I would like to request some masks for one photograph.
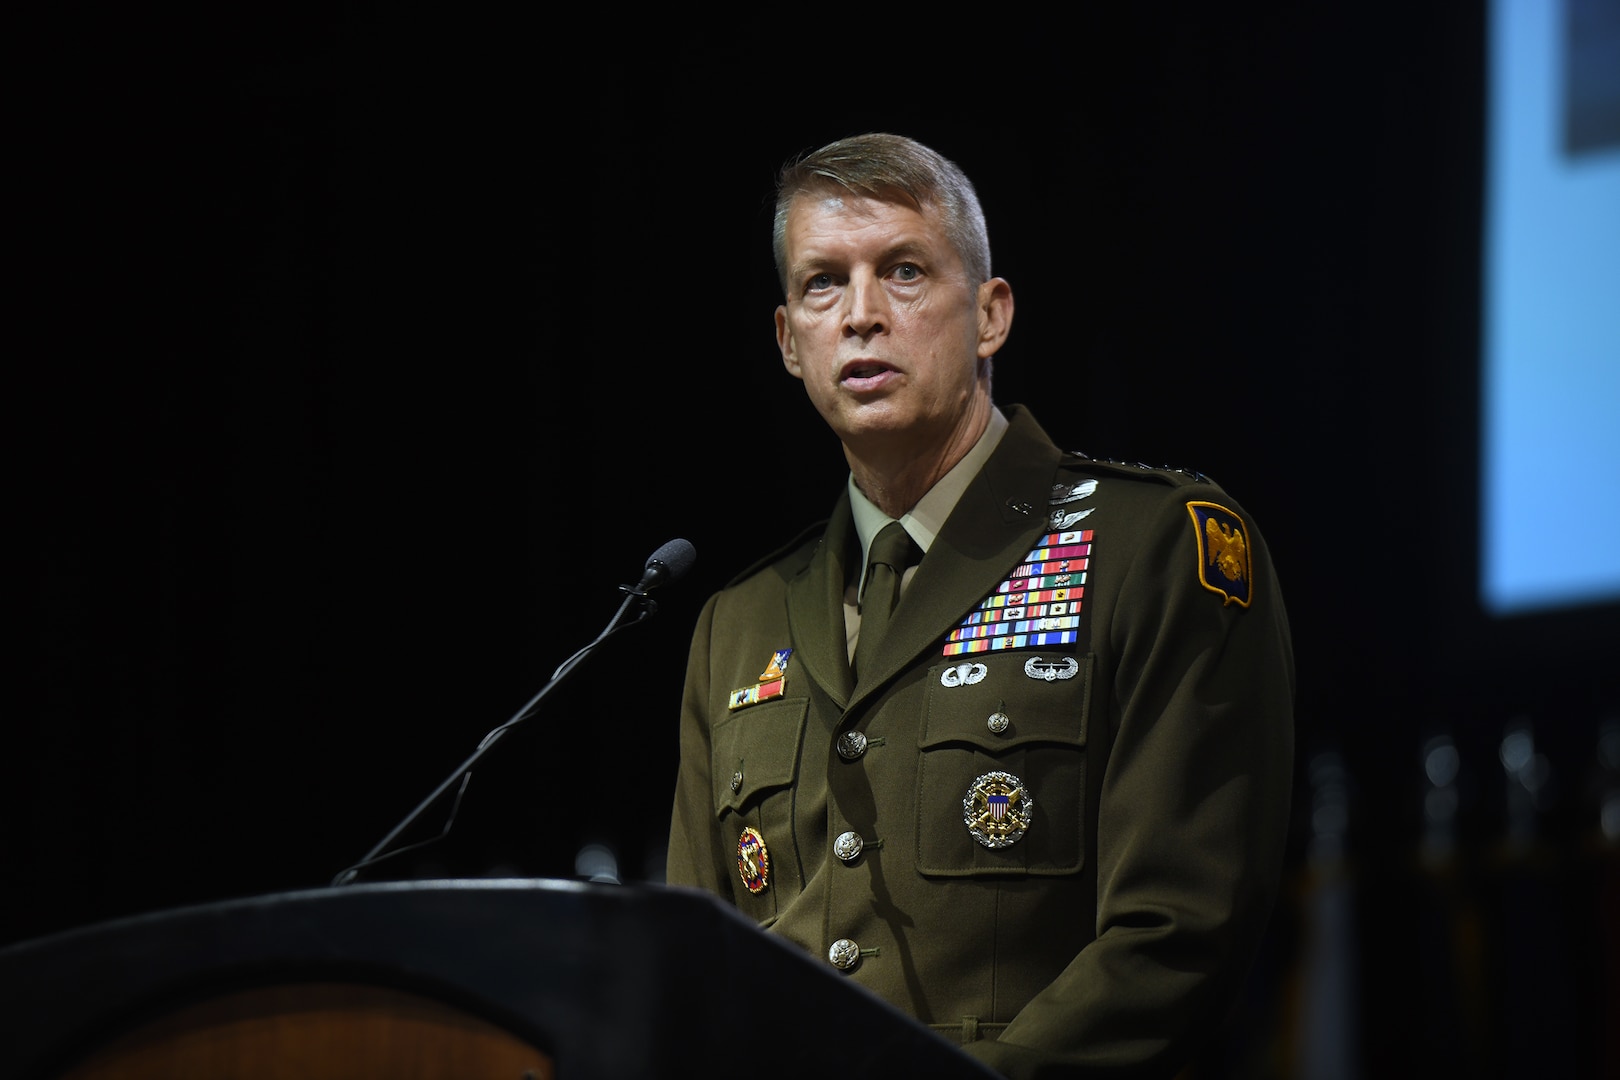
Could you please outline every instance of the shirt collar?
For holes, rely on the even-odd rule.
[[[963,493],[991,455],[1009,426],[1008,420],[998,407],[993,405],[986,429],[966,455],[920,499],[917,504],[899,519],[921,551],[927,552]],[[862,588],[870,546],[879,531],[892,520],[859,490],[852,473],[847,482],[855,526],[861,543]]]

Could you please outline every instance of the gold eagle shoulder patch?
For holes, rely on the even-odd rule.
[[[1243,607],[1250,606],[1253,590],[1251,549],[1244,522],[1236,513],[1218,504],[1194,501],[1186,504],[1194,526],[1198,553],[1197,574],[1203,587],[1223,597],[1223,604],[1235,603]]]

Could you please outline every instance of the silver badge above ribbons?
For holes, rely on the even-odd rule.
[[[983,680],[987,674],[988,669],[983,663],[974,662],[959,664],[945,669],[941,674],[941,684],[946,687],[952,687],[975,684]]]
[[[1075,523],[1091,514],[1095,507],[1089,507],[1082,510],[1074,511],[1055,510],[1050,513],[1049,520],[1050,527],[1058,531],[1069,530]]]
[[[1078,500],[1089,496],[1097,490],[1098,480],[1089,478],[1071,483],[1060,482],[1054,485],[1049,502],[1053,507]]]
[[[1020,779],[1010,773],[995,771],[980,776],[973,781],[963,801],[964,822],[973,838],[984,847],[991,849],[1006,848],[1021,839],[1030,826],[1034,800]]]
[[[1075,676],[1079,670],[1079,663],[1074,657],[1067,657],[1057,660],[1045,660],[1037,655],[1027,660],[1024,667],[1025,672],[1030,678],[1048,681],[1066,680]]]
[[[1093,479],[1087,479],[1072,483],[1058,483],[1053,487],[1049,510],[1049,524],[1052,529],[1062,531],[1070,529],[1075,523],[1091,514],[1095,507],[1073,510],[1059,509],[1064,505],[1090,496],[1097,490],[1097,481]]]

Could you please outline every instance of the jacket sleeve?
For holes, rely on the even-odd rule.
[[[1246,531],[1252,564],[1246,605],[1206,586],[1201,561],[1207,560],[1188,502],[1205,498],[1234,507],[1220,489],[1181,486],[1158,510],[1125,574],[1108,625],[1094,627],[1093,649],[1113,659],[1112,685],[1099,690],[1112,744],[1100,785],[1097,819],[1097,936],[1009,1024],[999,1040],[972,1043],[967,1052],[1009,1076],[1173,1076],[1229,1007],[1247,976],[1280,887],[1292,794],[1294,737],[1294,662],[1286,613],[1265,545],[1251,525]]]

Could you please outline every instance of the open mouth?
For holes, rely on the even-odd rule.
[[[847,366],[842,373],[843,381],[867,379],[876,377],[894,370],[889,364],[874,360],[872,361],[856,361]]]

